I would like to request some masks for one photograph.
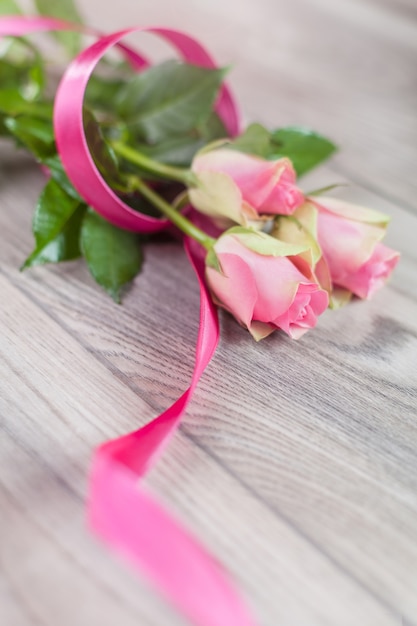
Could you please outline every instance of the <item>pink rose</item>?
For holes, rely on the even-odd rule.
[[[204,214],[217,218],[223,218],[236,223],[247,225],[264,217],[279,214],[289,215],[304,202],[304,196],[295,184],[296,176],[290,160],[284,158],[274,161],[269,161],[226,148],[221,148],[197,154],[194,159],[191,168],[197,178],[197,186],[189,190],[190,199],[193,206]]]
[[[368,298],[384,284],[399,260],[399,253],[380,243],[385,234],[389,218],[385,215],[376,211],[342,201],[335,198],[321,197],[317,200],[310,200],[318,210],[317,229],[318,239],[324,258],[327,263],[333,284],[344,288],[362,298]]]
[[[328,307],[328,294],[298,269],[293,261],[305,251],[304,247],[290,244],[286,244],[263,233],[239,227],[235,227],[221,235],[206,257],[206,278],[216,303],[228,311],[244,326],[248,329],[256,340],[262,339],[279,327],[296,340],[317,323],[317,317]]]

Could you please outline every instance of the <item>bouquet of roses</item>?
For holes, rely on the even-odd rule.
[[[297,339],[313,326],[328,306],[335,308],[347,302],[352,295],[366,299],[382,286],[399,260],[399,254],[382,244],[389,218],[381,213],[324,195],[330,188],[307,194],[301,189],[298,178],[332,154],[336,147],[323,136],[305,128],[289,127],[269,131],[258,123],[241,130],[234,100],[224,82],[225,70],[217,68],[207,51],[190,35],[165,28],[130,29],[105,36],[81,25],[72,1],[58,3],[36,0],[37,10],[49,16],[24,18],[14,0],[4,0],[0,9],[13,15],[0,20],[0,35],[15,36],[0,51],[0,134],[33,153],[47,179],[33,216],[34,248],[22,268],[84,257],[95,280],[118,302],[123,288],[140,272],[147,239],[163,231],[183,239],[200,282],[201,308],[195,367],[190,386],[170,408],[140,430],[103,444],[96,452],[91,474],[90,519],[94,529],[119,551],[130,556],[194,623],[204,626],[253,626],[254,621],[220,568],[198,542],[138,484],[171,437],[216,346],[218,331],[215,304],[228,311],[258,340],[278,329]],[[55,92],[48,84],[43,56],[27,36],[36,31],[51,31],[74,57]],[[134,30],[146,30],[170,42],[182,59],[151,66],[146,58],[120,41]],[[117,45],[125,61],[103,61],[104,54]],[[93,35],[97,41],[79,53],[82,35]]]
[[[317,317],[329,306],[335,307],[347,302],[352,294],[364,299],[370,296],[385,282],[398,260],[398,254],[381,244],[389,219],[381,213],[322,195],[303,193],[296,179],[329,156],[336,148],[329,140],[305,128],[287,127],[270,132],[259,124],[252,124],[243,132],[223,119],[217,107],[226,70],[171,60],[137,72],[138,63],[106,64],[90,79],[83,102],[83,122],[86,141],[95,165],[109,187],[130,209],[154,216],[163,215],[183,233],[199,242],[206,256],[206,279],[215,303],[228,311],[259,340],[278,327],[296,339],[316,324]],[[36,245],[23,267],[84,257],[95,279],[118,301],[122,287],[141,270],[143,240],[136,234],[119,228],[95,213],[105,214],[95,199],[84,193],[83,174],[63,165],[52,120],[53,99],[47,95],[43,55],[26,38],[7,47],[0,61],[2,84],[0,95],[1,132],[32,152],[49,178],[36,206],[33,227]],[[80,33],[58,33],[72,52],[79,43]],[[74,6],[70,17],[77,17]]]

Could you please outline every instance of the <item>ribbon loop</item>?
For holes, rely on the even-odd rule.
[[[139,232],[157,232],[165,228],[168,224],[167,220],[154,218],[139,213],[123,202],[106,183],[97,168],[88,149],[83,124],[82,108],[85,90],[89,79],[98,62],[110,48],[119,43],[125,36],[139,31],[152,33],[163,38],[173,45],[186,61],[206,67],[215,67],[214,61],[198,42],[184,33],[168,29],[148,27],[150,28],[131,28],[102,37],[74,59],[63,76],[56,95],[54,111],[54,124],[58,150],[67,173],[74,186],[83,198],[98,212],[117,226]],[[229,133],[233,135],[238,132],[238,118],[233,99],[227,87],[223,86],[217,105],[217,110]]]
[[[204,258],[195,246],[186,241],[186,249],[198,279],[200,290],[200,322],[193,375],[189,387],[174,404],[158,417],[141,429],[100,446],[95,453],[90,477],[89,518],[92,528],[117,551],[146,573],[156,586],[197,626],[255,626],[248,610],[222,568],[188,531],[150,495],[139,481],[158,459],[177,427],[195,388],[217,345],[219,334],[217,314],[204,280]],[[122,202],[101,177],[90,154],[84,132],[82,110],[85,90],[90,76],[101,57],[114,45],[118,45],[137,69],[147,66],[146,59],[119,42],[125,35],[142,30],[161,36],[173,45],[186,61],[208,67],[215,67],[212,58],[198,42],[184,33],[158,28],[133,28],[103,36],[87,29],[83,31],[100,37],[95,43],[84,50],[69,66],[60,84],[55,102],[54,123],[58,151],[71,182],[87,202],[107,219],[119,226],[141,232],[155,232],[165,227],[168,222],[137,213]],[[15,16],[0,19],[0,35],[20,36],[47,30],[80,30],[80,26],[49,18],[25,18]],[[238,119],[233,97],[224,85],[216,109],[231,135],[238,133]]]

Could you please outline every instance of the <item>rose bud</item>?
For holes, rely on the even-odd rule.
[[[299,254],[303,266],[305,262],[301,255],[306,251],[305,246],[287,244],[271,237],[264,233],[240,227],[234,227],[221,235],[207,255],[206,264],[206,278],[215,302],[234,316],[240,324],[247,328],[256,340],[260,340],[279,328],[292,337],[297,339],[317,324],[317,317],[328,307],[328,293],[297,268],[296,263]]]
[[[285,158],[270,161],[226,148],[219,148],[197,154],[194,158],[191,168],[196,177],[197,186],[189,189],[191,204],[202,213],[217,218],[244,225],[249,225],[260,220],[268,219],[277,214],[290,214],[305,201],[303,194],[295,185],[296,175],[290,160]]]
[[[309,199],[318,210],[317,229],[318,241],[327,264],[333,284],[349,291],[361,298],[369,298],[385,283],[399,260],[399,253],[380,243],[385,235],[389,217],[377,211],[328,197],[321,197],[317,200]]]

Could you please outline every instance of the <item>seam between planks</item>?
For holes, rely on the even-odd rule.
[[[252,497],[275,517],[279,519],[297,535],[313,548],[338,570],[377,602],[383,608],[387,610],[392,614],[401,617],[400,609],[392,605],[365,584],[352,572],[324,549],[317,541],[298,526],[277,507],[272,505],[259,494],[212,450],[206,446],[195,436],[190,433],[182,423],[179,428],[183,436],[190,441],[200,450],[210,458]],[[120,370],[108,361],[107,357],[97,353],[69,327],[64,323],[29,291],[8,276],[0,268],[0,273],[19,291],[41,310],[100,363],[118,379],[137,395],[138,391],[138,386],[124,375]],[[158,410],[146,394],[140,397],[154,412]],[[409,626],[417,626],[417,625],[409,622]]]

